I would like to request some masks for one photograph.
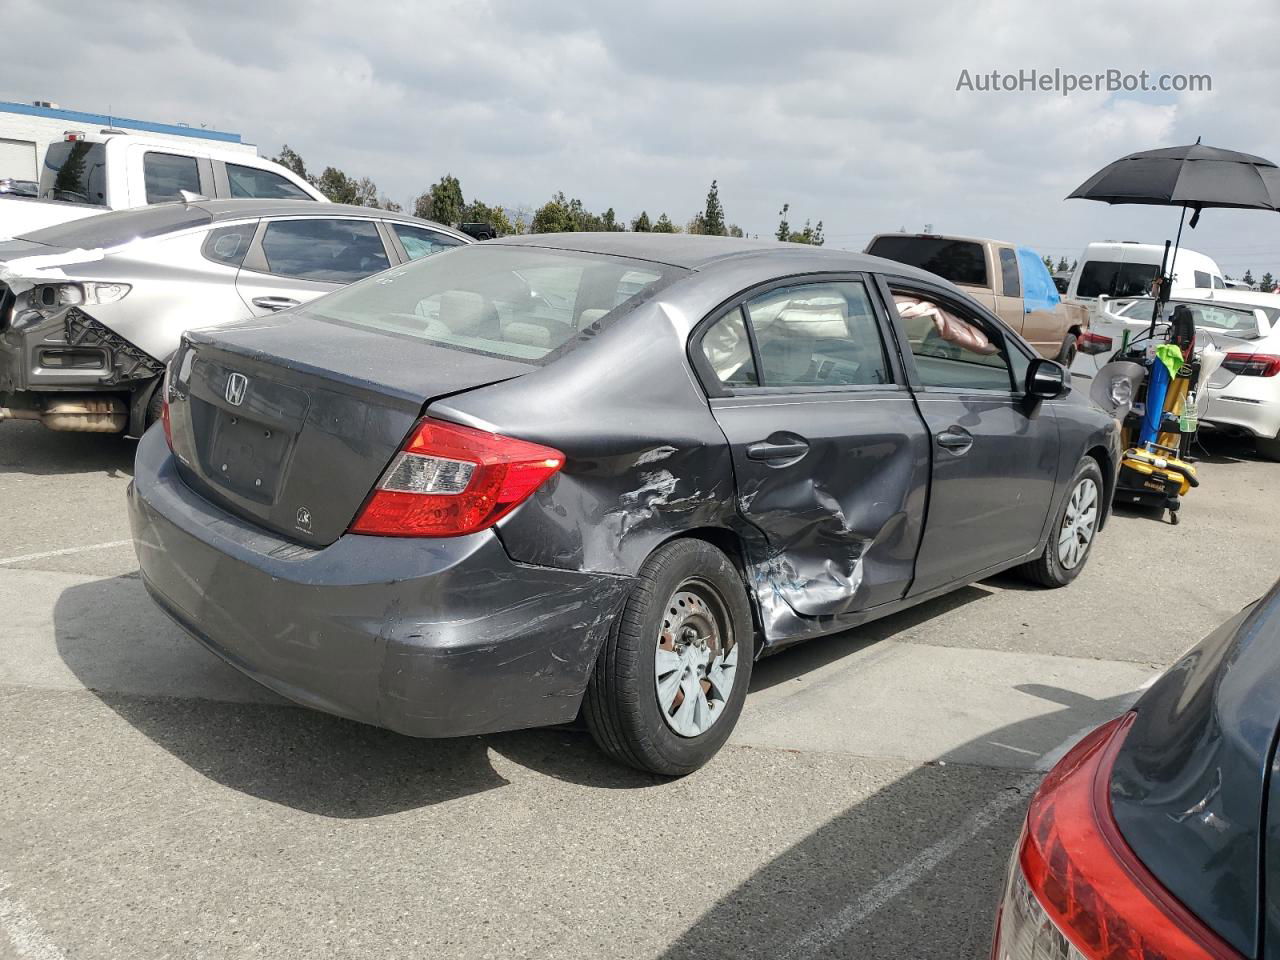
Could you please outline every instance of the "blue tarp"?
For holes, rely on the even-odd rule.
[[[1050,274],[1039,254],[1029,247],[1018,247],[1017,252],[1022,282],[1022,290],[1025,306],[1028,310],[1052,310],[1060,303],[1061,299]]]

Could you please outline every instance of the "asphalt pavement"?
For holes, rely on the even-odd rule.
[[[155,609],[139,583],[123,507],[134,446],[117,438],[51,433],[32,423],[0,423],[0,958],[575,958],[986,958],[1000,880],[1031,788],[1077,736],[1128,707],[1140,689],[1198,639],[1268,587],[1280,569],[1280,465],[1257,461],[1246,443],[1206,439],[1201,486],[1186,499],[1180,526],[1124,511],[1102,533],[1086,571],[1066,590],[1040,591],[1004,575],[855,631],[811,642],[758,663],[742,721],[729,746],[702,771],[672,782],[611,765],[580,730],[559,729],[447,741],[418,741],[291,706],[211,657]]]

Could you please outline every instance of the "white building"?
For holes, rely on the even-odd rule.
[[[68,131],[79,131],[89,139],[99,139],[106,131],[145,135],[149,138],[181,142],[193,139],[217,142],[220,147],[256,154],[256,146],[242,142],[239,134],[173,124],[165,124],[62,109],[53,104],[26,104],[0,102],[0,176],[33,181],[39,179],[39,166],[49,143],[63,140]]]

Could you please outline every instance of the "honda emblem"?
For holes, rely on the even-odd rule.
[[[228,403],[234,406],[240,406],[247,391],[248,379],[242,374],[234,372],[229,375],[226,385],[225,398]]]

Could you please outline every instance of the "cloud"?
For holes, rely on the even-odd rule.
[[[317,168],[330,165],[373,178],[388,195],[405,200],[448,171],[460,177],[465,194],[508,205],[537,205],[559,189],[630,218],[643,209],[684,222],[700,208],[711,178],[718,179],[728,218],[750,231],[771,235],[781,203],[790,202],[792,220],[823,219],[831,243],[860,248],[873,233],[902,227],[998,236],[1071,257],[1095,238],[1161,240],[1177,226],[1173,211],[1062,201],[1068,192],[1105,163],[1132,150],[1203,139],[1280,160],[1280,69],[1270,57],[1248,53],[1280,24],[1280,10],[1227,0],[1193,22],[1164,3],[1111,4],[1097,0],[1057,7],[1012,2],[885,4],[874,10],[844,2],[727,0],[580,3],[576,0],[322,3],[229,1],[216,5],[100,0],[91,13],[73,0],[11,0],[10,21],[36,24],[41,37],[75,37],[74,54],[53,57],[47,43],[10,44],[0,65],[0,82],[10,99],[54,99],[69,107],[236,130],[271,155],[286,141]],[[959,73],[1057,68],[1080,73],[1117,69],[1212,74],[1212,92],[1150,96],[956,91]],[[1265,214],[1208,213],[1191,242],[1236,272],[1280,264],[1279,220]]]

